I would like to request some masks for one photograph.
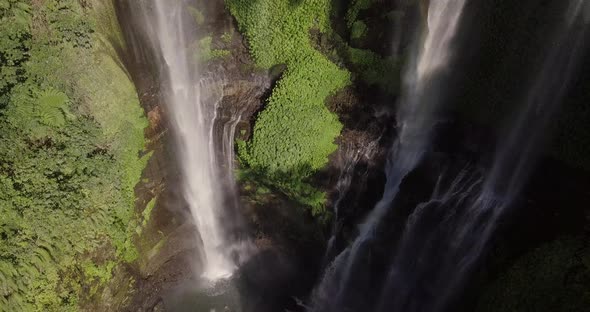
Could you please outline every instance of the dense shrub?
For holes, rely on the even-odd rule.
[[[363,10],[369,9],[373,3],[375,1],[373,0],[351,0],[348,9],[346,13],[345,19],[348,27],[351,28],[353,27],[358,18],[359,13]]]
[[[228,0],[227,4],[231,12],[235,17],[248,42],[252,56],[258,66],[267,69],[279,64],[284,64],[287,68],[268,100],[267,106],[258,116],[255,126],[252,140],[242,145],[239,151],[241,160],[255,171],[267,175],[267,180],[291,197],[309,205],[309,198],[314,198],[313,203],[324,202],[303,182],[313,173],[326,165],[328,155],[335,151],[334,138],[339,135],[342,127],[336,115],[330,112],[325,105],[326,97],[347,85],[350,80],[350,74],[329,61],[326,57],[312,47],[309,30],[314,29],[324,32],[329,32],[329,20],[330,0],[308,0],[295,2],[287,0],[262,0],[258,1],[236,0]]]
[[[122,260],[133,261],[136,252],[130,239],[136,225],[134,213],[134,185],[138,182],[146,159],[140,160],[138,154],[144,148],[143,132],[146,123],[132,84],[111,55],[103,53],[105,47],[99,29],[98,10],[110,10],[109,1],[94,1],[92,11],[75,0],[48,0],[44,1],[0,0],[0,23],[3,27],[0,42],[1,81],[0,96],[5,102],[0,108],[0,311],[77,311],[83,295],[93,295],[101,285],[110,279],[113,266]]]
[[[366,35],[368,28],[366,24],[362,21],[355,21],[351,27],[351,34],[350,36],[352,40],[359,39]]]
[[[400,62],[393,57],[383,58],[377,54],[369,50],[353,48],[346,45],[345,50],[345,54],[346,60],[358,75],[361,80],[368,85],[373,86],[377,86],[386,92],[394,95],[398,93],[400,86]]]

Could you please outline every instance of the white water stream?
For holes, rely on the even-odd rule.
[[[235,217],[236,199],[236,190],[233,179],[233,141],[235,128],[241,117],[241,112],[236,112],[224,122],[221,136],[216,130],[216,121],[220,121],[219,107],[223,92],[223,83],[201,77],[196,61],[194,44],[197,40],[197,29],[188,12],[188,3],[183,1],[149,0],[142,6],[144,26],[149,34],[157,56],[161,57],[161,88],[176,141],[176,153],[181,171],[181,180],[182,194],[188,205],[202,243],[201,258],[203,277],[212,281],[231,276],[237,265],[234,259],[243,259],[249,248],[250,243],[230,238],[234,220],[227,220]]]

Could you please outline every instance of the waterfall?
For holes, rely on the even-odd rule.
[[[521,189],[533,162],[531,161],[537,153],[546,128],[561,102],[570,80],[582,53],[587,25],[590,18],[590,4],[583,0],[570,0],[561,27],[553,37],[552,45],[548,50],[543,63],[531,86],[508,136],[495,156],[495,162],[485,187],[485,192],[489,194],[497,193],[503,195],[509,203]]]
[[[588,32],[588,19],[584,14],[583,0],[571,1],[562,25],[553,39],[541,67],[534,80],[506,139],[500,144],[491,169],[487,175],[462,172],[445,193],[437,192],[429,201],[418,206],[408,220],[399,245],[392,260],[387,279],[382,291],[378,311],[420,311],[429,312],[446,311],[457,295],[462,290],[477,262],[485,251],[500,219],[504,213],[513,203],[526,181],[542,142],[542,137],[561,101],[582,54]]]
[[[461,18],[465,0],[440,0],[430,2],[425,37],[417,41],[421,43],[417,56],[411,63],[405,74],[403,96],[399,104],[397,115],[399,130],[398,138],[391,148],[386,165],[386,183],[383,197],[359,228],[359,234],[352,244],[337,257],[331,268],[336,274],[326,274],[314,293],[314,311],[345,311],[348,294],[352,290],[351,279],[356,270],[362,270],[361,258],[367,253],[379,222],[384,218],[397,194],[402,181],[420,162],[430,142],[433,128],[436,123],[437,112],[442,102],[441,74],[443,74],[452,58],[453,52],[451,45],[456,35]],[[338,289],[329,298],[322,295],[328,287]]]
[[[194,55],[197,38],[196,27],[187,10],[189,4],[184,1],[151,0],[138,5],[137,9],[142,16],[143,27],[151,41],[156,56],[161,57],[153,61],[159,61],[161,88],[175,139],[176,153],[181,171],[181,190],[199,234],[202,245],[201,255],[202,277],[212,281],[230,276],[236,268],[235,258],[243,257],[249,243],[230,238],[234,234],[228,231],[227,221],[236,213],[230,210],[237,207],[236,191],[233,179],[233,137],[236,125],[240,118],[240,112],[224,121],[221,137],[216,129],[220,119],[219,106],[223,93],[223,85],[202,76],[199,72]]]

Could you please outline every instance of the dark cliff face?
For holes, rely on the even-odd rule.
[[[545,145],[525,188],[510,213],[503,218],[492,248],[482,264],[482,270],[475,276],[472,285],[455,310],[471,311],[476,308],[485,311],[508,311],[518,309],[514,302],[530,300],[544,301],[543,289],[571,288],[572,283],[540,278],[536,280],[530,277],[536,269],[543,276],[551,265],[564,280],[570,280],[567,274],[578,283],[587,276],[588,267],[583,265],[564,273],[562,267],[588,257],[587,252],[582,251],[576,256],[565,256],[554,262],[539,263],[532,260],[540,256],[536,250],[540,248],[548,259],[556,259],[561,253],[568,254],[567,249],[553,248],[567,236],[584,245],[588,238],[588,193],[583,190],[588,188],[587,152],[588,140],[587,131],[590,120],[588,113],[588,60],[586,56],[575,73],[575,77],[562,103],[558,113],[554,115],[551,127],[544,129]],[[534,78],[538,74],[546,49],[554,44],[552,38],[565,3],[552,1],[525,1],[515,7],[511,1],[485,1],[468,6],[463,23],[467,25],[458,46],[456,73],[455,107],[448,114],[450,122],[441,129],[435,150],[447,154],[447,158],[458,158],[487,165],[497,145],[505,140],[507,127],[514,118],[514,113],[525,98]],[[537,288],[530,287],[525,290],[518,278],[525,284],[545,283]],[[561,292],[555,291],[555,302],[567,301]],[[522,263],[527,263],[535,269],[521,270]],[[511,295],[497,290],[502,288],[515,292]],[[574,311],[573,304],[561,308]],[[548,303],[544,309],[550,310]]]
[[[490,129],[495,135],[504,136],[507,127],[511,122],[515,111],[526,96],[534,77],[538,74],[547,48],[556,43],[554,39],[559,23],[564,19],[561,15],[569,1],[547,1],[533,0],[521,1],[517,7],[511,1],[497,0],[487,0],[467,7],[463,37],[458,46],[458,61],[455,70],[458,74],[457,89],[454,106],[459,119]],[[590,171],[587,157],[590,139],[586,125],[590,122],[590,111],[586,100],[589,95],[588,78],[590,66],[587,52],[575,73],[567,94],[554,118],[551,128],[546,131],[546,148],[544,153],[571,167],[578,168],[585,171]]]
[[[387,219],[389,230],[383,230],[384,239],[375,248],[375,259],[388,256],[386,249],[394,247],[407,217],[419,203],[427,200],[440,173],[457,171],[467,164],[477,164],[484,173],[491,162],[497,144],[501,143],[516,110],[527,95],[527,90],[541,64],[545,49],[552,45],[551,37],[560,18],[557,12],[563,12],[564,2],[529,0],[515,6],[512,1],[491,0],[480,2],[470,2],[464,14],[462,30],[455,43],[457,51],[449,90],[452,101],[436,131],[436,139],[425,160],[403,183],[395,205],[396,212]],[[590,121],[588,99],[590,87],[588,83],[589,64],[587,56],[577,70],[572,84],[550,128],[545,129],[546,143],[527,185],[514,206],[511,213],[503,218],[489,253],[484,259],[464,295],[455,302],[452,311],[490,310],[489,305],[506,302],[502,307],[507,311],[516,306],[510,304],[522,298],[528,300],[541,300],[543,295],[540,289],[528,288],[513,296],[496,291],[504,287],[509,290],[515,274],[523,274],[530,283],[541,282],[532,280],[533,271],[523,272],[512,267],[538,257],[538,248],[546,252],[545,257],[557,256],[562,252],[568,255],[553,262],[535,263],[541,275],[553,265],[569,281],[561,286],[574,290],[590,271],[586,264],[567,267],[567,263],[581,263],[576,259],[587,259],[587,252],[580,251],[576,257],[566,249],[557,248],[565,237],[575,240],[578,250],[586,250],[589,225],[588,191],[590,174],[588,170],[588,132]],[[356,225],[373,206],[374,200],[380,197],[379,191],[372,194],[360,187],[352,190],[370,198],[362,204],[356,203],[343,208],[341,236],[350,238],[356,236]],[[347,124],[358,125],[365,115],[357,113],[360,107],[366,107],[380,101],[368,101],[365,93],[376,94],[360,82],[355,85],[358,100],[347,110],[339,112]],[[370,9],[361,11],[363,21],[379,20],[379,13],[396,1],[385,4],[378,2]],[[368,40],[349,43],[382,52],[382,46]],[[366,274],[384,274],[377,260]],[[558,289],[560,285],[549,279],[542,280],[548,289]],[[386,99],[391,103],[381,105],[393,109],[395,97]],[[382,180],[374,187],[378,189],[384,184]],[[395,136],[393,128],[386,135]],[[555,302],[568,301],[563,296]],[[389,143],[384,143],[381,149],[386,149]],[[375,124],[375,119],[369,119],[368,123]],[[390,128],[396,122],[391,120]]]

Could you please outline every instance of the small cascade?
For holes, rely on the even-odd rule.
[[[211,165],[213,170],[217,170],[220,188],[218,191],[222,199],[222,210],[218,212],[218,216],[222,223],[226,234],[227,243],[225,247],[225,252],[230,255],[235,262],[239,264],[246,260],[255,251],[255,247],[246,236],[244,223],[239,210],[240,206],[235,176],[236,158],[234,146],[236,129],[242,119],[247,106],[236,106],[224,107],[223,102],[228,81],[223,77],[209,74],[199,80],[199,86],[203,96],[202,102],[213,110],[212,125],[209,132],[210,156],[213,161]]]
[[[419,205],[408,219],[406,227],[392,261],[387,279],[382,291],[378,311],[414,311],[429,312],[446,311],[463,288],[489,243],[500,219],[513,203],[526,181],[542,142],[541,138],[560,104],[576,66],[581,57],[588,33],[588,19],[584,15],[583,0],[571,1],[561,28],[557,32],[553,44],[549,47],[540,71],[535,78],[507,138],[499,147],[489,174],[483,176],[462,171],[445,193],[437,191],[430,201]]]
[[[349,142],[342,145],[338,154],[340,163],[343,165],[336,185],[337,197],[334,203],[334,221],[332,227],[331,236],[328,242],[323,262],[326,266],[335,252],[334,247],[336,239],[341,227],[340,212],[345,200],[350,193],[353,180],[355,173],[358,169],[358,166],[361,161],[368,162],[373,159],[378,150],[379,138],[367,144],[356,144]],[[361,173],[361,177],[366,176],[368,172],[366,170]]]

